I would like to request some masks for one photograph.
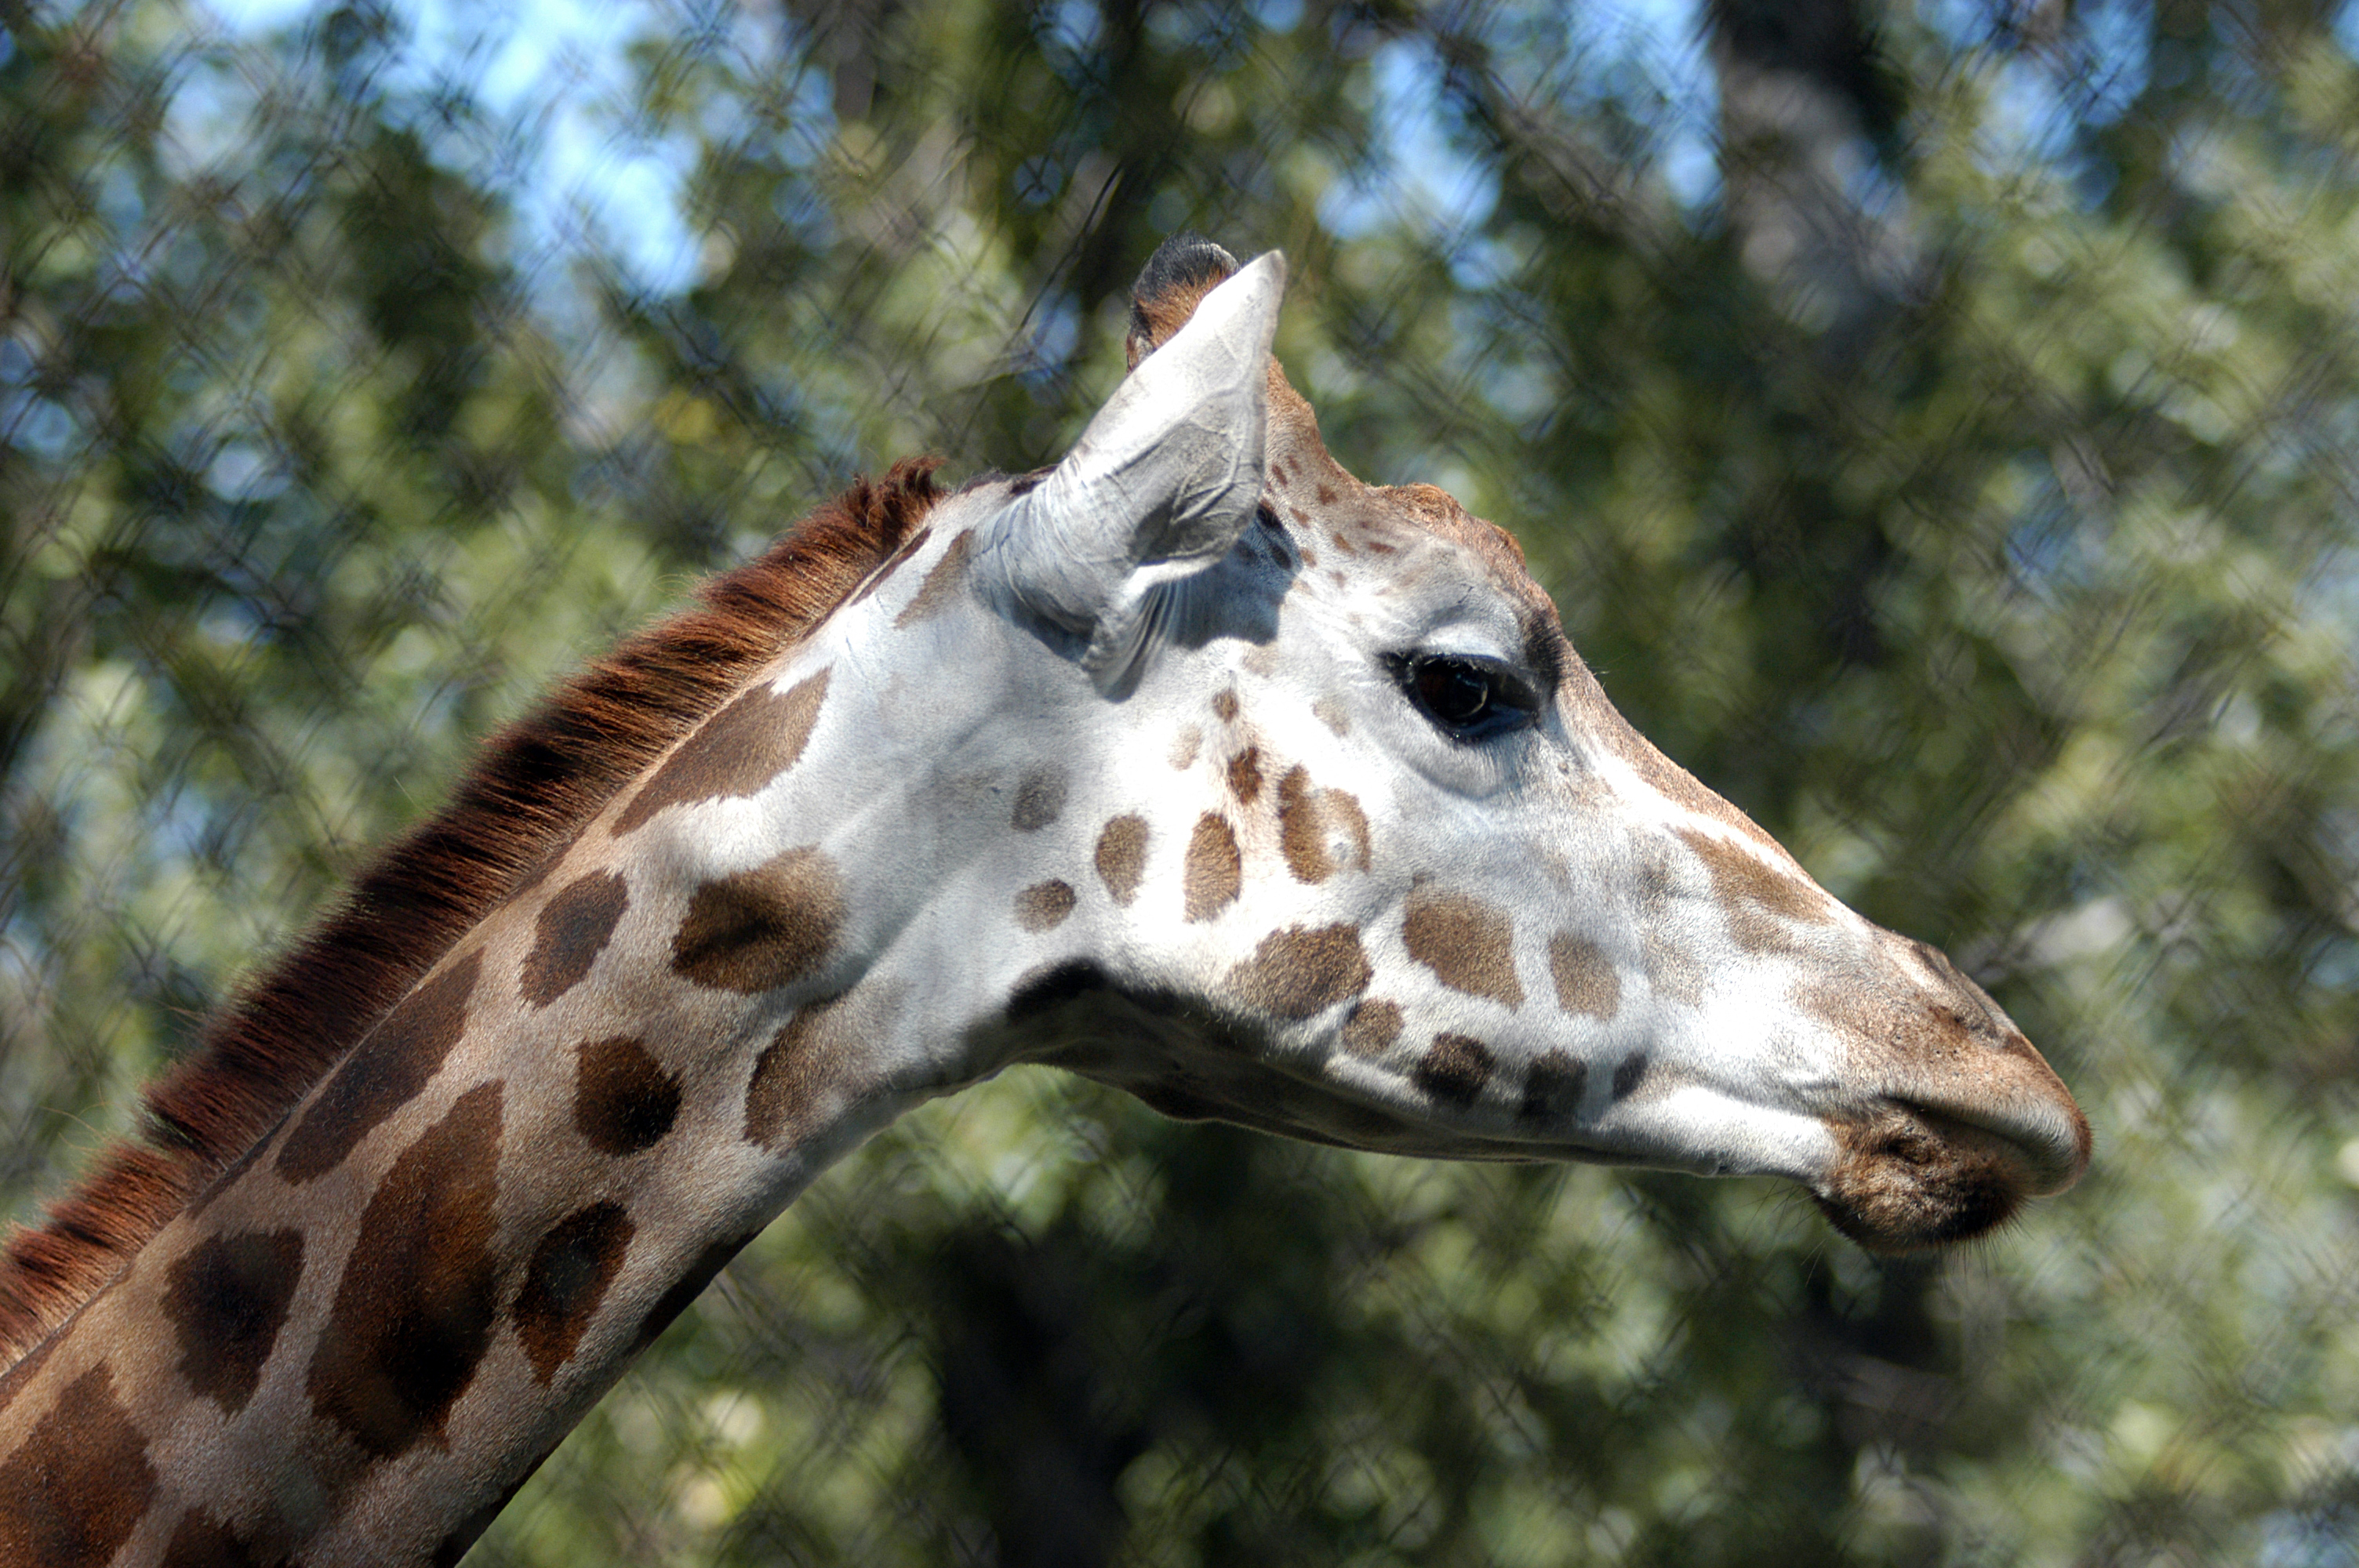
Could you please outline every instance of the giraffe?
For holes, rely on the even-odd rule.
[[[1157,252],[1135,289],[1126,378],[1054,469],[942,490],[924,462],[856,486],[679,618],[627,642],[491,744],[451,803],[361,878],[348,902],[212,1024],[190,1061],[149,1091],[150,1139],[118,1150],[0,1260],[0,1559],[36,1564],[451,1563],[566,1433],[723,1264],[833,1160],[903,1110],[1020,1064],[1052,1064],[1130,1091],[1158,1110],[1354,1148],[1451,1159],[1588,1161],[1787,1178],[1864,1246],[1904,1250],[1981,1235],[2086,1167],[2091,1134],[2066,1088],[1996,1005],[1935,949],[1875,927],[1825,893],[1768,836],[1636,735],[1577,657],[1512,539],[1431,486],[1369,487],[1340,468],[1270,352],[1286,267],[1183,236]]]

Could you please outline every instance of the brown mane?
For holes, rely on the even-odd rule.
[[[19,1228],[0,1252],[0,1367],[38,1345],[238,1156],[261,1139],[455,941],[503,902],[538,864],[570,839],[614,794],[783,651],[807,635],[915,533],[940,493],[931,477],[938,459],[898,463],[880,484],[862,479],[756,558],[706,583],[698,605],[630,638],[563,684],[535,711],[495,734],[437,815],[399,838],[353,883],[347,898],[206,1026],[191,1054],[147,1089],[142,1137],[116,1144],[36,1228]]]

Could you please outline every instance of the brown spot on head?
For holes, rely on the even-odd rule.
[[[1315,492],[1318,502],[1322,505],[1333,505],[1337,499],[1337,494],[1332,485],[1322,482],[1316,486]],[[1338,543],[1342,542],[1339,535]]]
[[[589,873],[569,884],[547,903],[537,915],[535,943],[522,964],[520,991],[534,1006],[545,1006],[580,982],[607,944],[628,903],[627,887],[622,875],[610,871]]]
[[[534,1250],[510,1318],[539,1383],[546,1387],[574,1351],[625,1260],[635,1227],[623,1206],[608,1201],[592,1204],[567,1217],[545,1235]]]
[[[1202,813],[1192,833],[1185,860],[1183,884],[1186,920],[1192,923],[1210,919],[1237,898],[1242,889],[1242,860],[1237,840],[1227,820],[1216,812]]]
[[[1591,1016],[1602,1021],[1610,1021],[1619,1010],[1620,979],[1596,943],[1560,931],[1551,937],[1549,950],[1550,969],[1560,1004],[1565,1012]]]
[[[1320,790],[1311,785],[1307,770],[1298,764],[1281,778],[1277,793],[1281,851],[1291,874],[1299,881],[1315,885],[1341,869],[1365,870],[1370,862],[1367,823],[1355,798],[1343,790]],[[1333,836],[1340,832],[1348,840],[1340,859],[1334,849]]]
[[[1343,1045],[1354,1054],[1373,1058],[1385,1053],[1399,1036],[1403,1022],[1402,1009],[1393,1002],[1376,1000],[1364,1000],[1355,1004],[1344,1022],[1341,1033]]]
[[[1524,1104],[1516,1113],[1527,1121],[1556,1121],[1580,1111],[1582,1092],[1589,1087],[1589,1066],[1560,1051],[1544,1051],[1524,1073]]]
[[[165,1302],[180,1351],[179,1369],[195,1395],[213,1400],[224,1414],[236,1414],[252,1395],[284,1321],[300,1273],[304,1247],[300,1232],[290,1230],[210,1236],[169,1266]]]
[[[928,620],[949,603],[962,581],[974,542],[973,529],[953,535],[941,557],[924,577],[916,594],[897,616],[893,624],[898,630]]]
[[[1298,546],[1301,566],[1306,569],[1312,568],[1317,566],[1319,558],[1315,551],[1308,543]]]
[[[779,694],[765,679],[709,719],[674,750],[613,822],[612,832],[617,836],[630,832],[668,806],[752,795],[796,764],[807,745],[826,696],[830,671],[822,670]]]
[[[848,993],[805,1005],[784,1025],[757,1061],[748,1087],[744,1137],[748,1141],[766,1148],[783,1148],[811,1131],[821,1094],[839,1082],[843,1041],[838,1011]]]
[[[1790,936],[1773,916],[1795,923],[1823,924],[1832,920],[1831,899],[1799,871],[1772,867],[1759,857],[1728,840],[1697,829],[1678,827],[1673,833],[1701,860],[1710,872],[1715,896],[1727,917],[1734,939],[1747,951],[1760,951],[1790,946]]]
[[[338,1289],[327,1328],[319,1337],[306,1383],[315,1411],[376,1458],[390,1458],[429,1438],[440,1441],[444,1420],[473,1379],[499,1311],[497,1173],[502,1128],[502,1086],[491,1081],[466,1092],[399,1157],[366,1206]]]
[[[1645,1051],[1633,1051],[1615,1066],[1611,1084],[1613,1101],[1619,1102],[1628,1098],[1639,1090],[1647,1076],[1649,1065],[1649,1056]]]
[[[681,1101],[679,1079],[663,1069],[637,1038],[620,1036],[583,1042],[577,1050],[573,1119],[585,1141],[602,1153],[619,1158],[648,1149],[669,1134]]]
[[[831,953],[846,912],[842,879],[831,859],[814,846],[790,849],[763,865],[703,885],[697,892],[672,945],[674,970],[701,985],[750,994],[774,989],[814,972]]]
[[[1435,1034],[1430,1049],[1411,1073],[1414,1085],[1435,1100],[1462,1108],[1472,1104],[1495,1074],[1495,1060],[1488,1047],[1480,1041],[1462,1035],[1446,1033]]]
[[[1404,940],[1410,957],[1430,968],[1444,985],[1463,993],[1495,1000],[1511,1008],[1520,1006],[1524,996],[1515,968],[1512,923],[1503,912],[1471,895],[1424,887],[1409,894],[1404,924]]]
[[[1061,815],[1068,795],[1068,780],[1063,768],[1051,766],[1034,771],[1025,776],[1018,785],[1011,815],[1011,824],[1017,831],[1033,832],[1055,823]]]
[[[1214,714],[1223,723],[1231,723],[1235,720],[1240,710],[1239,699],[1234,688],[1224,688],[1212,696],[1212,704]]]
[[[1232,793],[1241,805],[1249,805],[1258,796],[1263,784],[1258,749],[1249,746],[1233,757],[1226,770],[1228,785]]]
[[[1111,819],[1101,832],[1095,849],[1095,867],[1102,881],[1117,904],[1127,905],[1135,896],[1142,878],[1149,827],[1143,817],[1131,814]]]
[[[327,1080],[288,1133],[277,1157],[277,1171],[291,1184],[308,1182],[335,1168],[378,1124],[414,1098],[433,1076],[463,1033],[469,1000],[478,977],[481,955],[478,949],[425,980],[389,1012]]]
[[[1364,991],[1374,976],[1355,925],[1339,924],[1317,928],[1291,926],[1264,938],[1253,957],[1232,968],[1228,982],[1250,1006],[1288,1021],[1306,1018]]]
[[[1043,932],[1058,926],[1071,914],[1076,903],[1076,892],[1071,885],[1060,880],[1050,879],[1020,890],[1016,898],[1016,912],[1018,924],[1028,932]]]
[[[1129,325],[1125,345],[1126,363],[1132,370],[1184,325],[1205,295],[1238,270],[1238,261],[1223,248],[1199,235],[1183,232],[1162,243],[1133,286]]]
[[[1202,737],[1201,731],[1196,725],[1184,726],[1175,736],[1169,756],[1169,764],[1176,770],[1184,771],[1193,765],[1201,744]]]
[[[145,1439],[113,1390],[112,1374],[103,1363],[82,1374],[62,1390],[56,1402],[0,1466],[0,1562],[49,1568],[104,1568],[128,1539],[154,1498],[158,1477]]]
[[[1347,736],[1350,729],[1348,711],[1341,701],[1332,695],[1324,695],[1313,701],[1312,714],[1334,734],[1340,738]]]

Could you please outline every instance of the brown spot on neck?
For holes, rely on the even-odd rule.
[[[897,630],[922,622],[949,604],[962,582],[974,544],[973,530],[970,529],[953,535],[941,557],[929,571],[908,605],[897,615],[894,624]]]
[[[679,1080],[663,1069],[637,1038],[614,1037],[584,1042],[576,1052],[574,1120],[585,1141],[603,1154],[620,1158],[641,1152],[661,1141],[672,1128],[680,1102]]]
[[[1234,688],[1224,688],[1212,696],[1212,706],[1215,715],[1223,723],[1234,723],[1240,710],[1239,699]]]
[[[169,1267],[164,1304],[179,1346],[179,1370],[196,1396],[212,1400],[225,1414],[236,1414],[251,1397],[275,1344],[300,1276],[305,1244],[299,1231],[285,1230],[208,1237]]]
[[[1186,854],[1183,879],[1186,920],[1191,923],[1211,919],[1238,897],[1242,888],[1242,860],[1238,843],[1229,822],[1218,813],[1206,812],[1198,819]]]
[[[536,939],[521,968],[519,987],[527,1000],[537,1007],[548,1005],[583,979],[612,935],[629,903],[627,885],[619,872],[594,871],[568,884],[546,903],[536,917]]]
[[[0,1562],[49,1568],[102,1568],[112,1561],[147,1511],[156,1491],[158,1474],[147,1455],[147,1443],[114,1392],[110,1370],[103,1364],[85,1372],[66,1387],[19,1447],[0,1465]]]
[[[830,670],[823,669],[779,694],[763,681],[716,713],[677,748],[614,819],[611,831],[615,837],[629,833],[668,806],[751,796],[799,762],[826,698]]]
[[[192,1509],[181,1519],[168,1544],[158,1568],[274,1568],[283,1561],[276,1552],[265,1552],[203,1509]]]
[[[1289,927],[1264,938],[1252,957],[1234,967],[1228,977],[1230,986],[1251,1006],[1283,1020],[1302,1020],[1364,991],[1374,977],[1356,925],[1338,924],[1317,928]]]
[[[789,1147],[815,1130],[823,1112],[822,1095],[842,1081],[841,1056],[849,1042],[839,1033],[843,1022],[839,1011],[850,993],[804,1005],[780,1030],[756,1063],[747,1091],[744,1136],[747,1141],[772,1151]]]
[[[584,1206],[552,1228],[536,1248],[510,1317],[538,1383],[546,1387],[572,1355],[625,1260],[635,1227],[621,1205],[607,1200]]]
[[[697,983],[748,995],[774,989],[813,973],[832,951],[846,913],[842,878],[829,857],[813,846],[788,850],[760,866],[699,887],[672,945],[674,971]]]
[[[438,1071],[463,1033],[469,1002],[480,971],[480,949],[429,978],[386,1016],[322,1087],[281,1145],[276,1162],[280,1176],[293,1184],[306,1183],[335,1168],[378,1124],[412,1100]]]
[[[1431,970],[1444,985],[1468,995],[1488,998],[1513,1009],[1521,1005],[1524,995],[1515,968],[1512,922],[1503,912],[1466,893],[1419,888],[1409,894],[1404,923],[1404,941],[1410,957]]]
[[[1126,815],[1111,819],[1101,832],[1093,859],[1099,877],[1116,903],[1127,906],[1135,896],[1142,878],[1149,827],[1143,816]]]
[[[429,1438],[440,1441],[444,1420],[474,1378],[498,1314],[497,1173],[502,1135],[502,1085],[492,1081],[466,1092],[397,1159],[366,1207],[306,1380],[315,1411],[378,1459],[393,1457]]]

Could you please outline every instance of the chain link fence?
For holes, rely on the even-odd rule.
[[[0,1186],[27,1217],[129,1116],[137,1085],[536,689],[867,470],[929,449],[961,473],[1050,461],[1119,377],[1125,286],[1158,239],[1185,227],[1294,264],[1278,351],[1345,464],[1374,481],[1434,481],[1518,534],[1616,703],[1871,918],[1943,945],[1991,988],[2082,1098],[2100,1139],[2092,1177],[1995,1238],[1938,1260],[1875,1260],[1832,1238],[1804,1200],[1750,1182],[1397,1162],[1170,1122],[1077,1080],[1021,1073],[906,1119],[835,1171],[746,1252],[516,1498],[474,1563],[2166,1563],[2359,1564],[2359,996],[2354,464],[2359,424],[2359,10],[2266,0],[1577,5],[749,0],[746,5],[254,5],[5,3],[0,3]]]

